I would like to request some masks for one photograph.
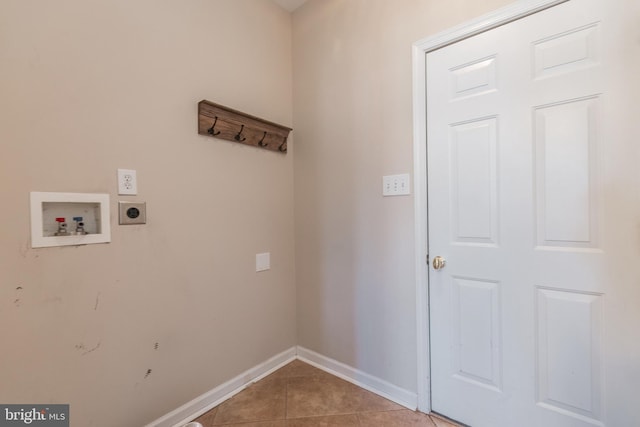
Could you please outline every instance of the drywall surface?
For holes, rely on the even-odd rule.
[[[507,4],[505,0],[476,1],[472,0],[437,1],[433,0],[310,0],[293,14],[294,76],[294,124],[296,131],[295,193],[296,203],[296,273],[298,292],[298,344],[411,391],[416,391],[416,336],[413,196],[382,198],[382,175],[412,173],[412,88],[411,47],[414,42]]]
[[[0,336],[2,340],[0,403],[70,403],[72,427],[140,427],[295,344],[294,220],[293,215],[293,135],[287,155],[197,135],[197,102],[204,98],[290,127],[292,123],[291,66],[291,15],[269,0],[135,0],[3,0],[0,4],[0,140]],[[111,197],[112,243],[87,246],[31,249],[29,231],[29,191],[108,193]],[[117,226],[118,200],[147,201],[147,225]],[[137,169],[138,196],[117,196],[116,169]],[[271,271],[255,273],[255,253],[271,252]]]

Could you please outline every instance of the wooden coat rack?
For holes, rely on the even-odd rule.
[[[212,102],[203,99],[198,105],[198,134],[205,135],[275,151],[286,153],[288,135],[292,129]]]

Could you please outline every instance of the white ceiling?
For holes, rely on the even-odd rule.
[[[282,7],[290,12],[292,12],[308,0],[272,0],[276,3]]]

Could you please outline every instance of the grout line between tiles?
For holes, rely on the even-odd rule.
[[[285,424],[287,424],[286,421],[288,418],[288,410],[289,390],[289,381],[290,377],[288,375],[285,379],[285,410],[284,414]]]

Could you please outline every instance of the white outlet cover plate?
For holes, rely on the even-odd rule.
[[[118,195],[137,195],[137,177],[136,170],[122,169],[118,169],[117,173],[118,175]]]
[[[256,272],[258,272],[265,271],[270,269],[270,253],[259,253],[261,254],[256,254]]]
[[[399,174],[397,175],[391,175],[383,176],[383,196],[393,196],[410,195],[410,174]]]

